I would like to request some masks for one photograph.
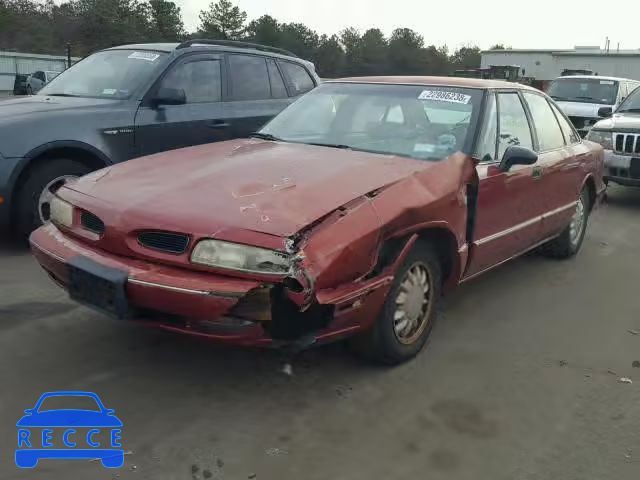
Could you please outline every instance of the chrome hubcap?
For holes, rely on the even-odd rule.
[[[582,198],[580,198],[576,206],[576,209],[573,215],[570,226],[570,239],[571,243],[575,246],[579,241],[583,230],[585,225],[585,214],[586,210]]]
[[[394,331],[397,338],[402,344],[410,344],[416,341],[427,327],[431,303],[431,276],[427,267],[421,263],[416,263],[406,273],[400,285],[395,301],[394,324]]]
[[[62,186],[70,180],[78,178],[77,176],[71,175],[65,175],[56,178],[47,184],[39,196],[38,205],[38,212],[40,220],[43,223],[47,222],[50,218],[50,203],[56,191]]]

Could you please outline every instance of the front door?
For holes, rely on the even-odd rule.
[[[138,110],[135,122],[135,133],[136,151],[138,156],[189,146],[230,139],[230,126],[225,117],[225,107],[222,99],[224,68],[221,55],[205,54],[196,54],[184,57],[176,62],[151,89]],[[185,103],[180,105],[158,105],[153,102],[154,95],[162,88],[183,90],[185,94]]]
[[[500,168],[500,160],[508,146],[517,145],[533,149],[533,138],[528,118],[519,94],[513,91],[496,93],[489,96],[485,119],[485,123],[479,144],[478,155],[481,161],[477,167],[479,182],[473,236],[465,278],[469,278],[517,255],[536,243],[541,237],[541,214],[545,210],[538,195],[540,193],[541,171],[538,165],[516,165],[506,172]]]

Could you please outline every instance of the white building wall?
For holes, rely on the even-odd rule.
[[[31,74],[38,70],[63,72],[66,67],[66,57],[62,56],[56,56],[35,54],[12,52],[6,52],[0,51],[0,91],[12,91],[16,74]],[[80,59],[76,57],[72,57],[72,64]]]
[[[528,51],[524,52],[505,50],[482,52],[481,61],[481,67],[485,68],[494,65],[518,65],[525,70],[525,75],[540,80],[551,80],[560,76],[564,69],[579,69],[590,70],[602,76],[615,76],[640,80],[640,54],[636,55],[622,54],[618,55],[611,53],[607,55],[601,53],[574,55],[549,51]]]

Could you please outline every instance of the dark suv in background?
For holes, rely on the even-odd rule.
[[[56,189],[69,180],[114,163],[171,149],[247,136],[258,129],[300,95],[314,88],[320,81],[312,64],[284,50],[242,42],[202,40],[191,40],[178,44],[143,44],[119,46],[94,53],[61,74],[34,96],[0,102],[0,230],[4,230],[11,224],[16,232],[27,234],[50,217],[50,199]]]

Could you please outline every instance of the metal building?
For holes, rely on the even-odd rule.
[[[62,72],[66,67],[67,58],[64,56],[57,56],[16,52],[4,51],[0,51],[0,93],[4,92],[13,91],[15,78],[16,74],[23,74],[28,75],[38,70]],[[78,62],[79,58],[72,56],[72,63]]]
[[[615,49],[603,50],[599,47],[576,47],[570,50],[539,49],[541,50],[523,49],[489,50],[481,52],[481,67],[486,68],[499,65],[517,65],[521,67],[521,75],[545,82],[561,76],[564,70],[582,70],[591,72],[598,75],[620,77],[640,80],[640,49],[634,50],[621,50]]]

